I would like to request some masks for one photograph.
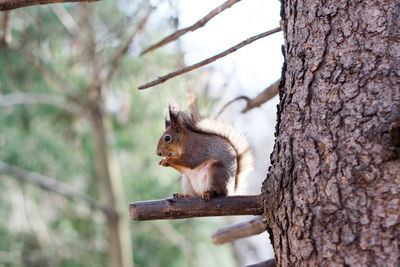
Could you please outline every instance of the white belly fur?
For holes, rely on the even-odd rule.
[[[182,175],[183,186],[185,193],[192,195],[197,195],[201,196],[203,192],[210,191],[211,187],[211,166],[213,162],[209,161],[193,169],[186,169],[182,172],[183,176]]]

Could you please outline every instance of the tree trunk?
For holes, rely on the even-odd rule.
[[[101,73],[102,58],[100,53],[96,53],[96,44],[95,31],[92,23],[93,15],[93,7],[88,4],[80,4],[80,13],[81,35],[86,58],[88,63],[88,68],[90,75],[90,86],[86,89],[89,96],[89,100],[87,104],[89,112],[89,119],[92,127],[92,131],[96,155],[95,159],[100,188],[102,206],[106,207],[108,211],[106,214],[109,238],[109,266],[114,267],[133,267],[133,262],[131,243],[131,238],[129,228],[129,219],[127,205],[125,200],[119,163],[115,153],[113,150],[112,145],[114,135],[111,121],[105,109],[105,103],[106,87],[102,84]]]
[[[276,139],[269,173],[263,184],[263,194],[265,198],[265,208],[264,219],[268,222],[270,235],[274,248],[277,266],[309,265],[314,266],[400,266],[400,150],[393,143],[390,133],[391,124],[400,121],[400,2],[396,0],[388,1],[350,1],[282,0],[282,25],[285,36],[285,45],[283,51],[285,57],[276,130]]]
[[[92,128],[96,151],[96,162],[98,175],[100,179],[101,195],[103,204],[109,211],[106,215],[109,234],[109,266],[114,267],[133,267],[131,244],[131,240],[128,221],[128,213],[124,196],[119,164],[115,154],[112,150],[109,143],[112,136],[112,129],[110,120],[103,111],[101,102],[92,109],[91,118]]]

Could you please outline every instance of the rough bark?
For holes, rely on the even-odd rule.
[[[400,266],[400,153],[393,143],[389,131],[390,125],[400,120],[400,1],[352,1],[282,0],[282,25],[285,36],[285,45],[283,51],[285,57],[276,130],[276,139],[269,173],[263,184],[263,192],[265,199],[265,209],[264,218],[268,223],[277,266]]]

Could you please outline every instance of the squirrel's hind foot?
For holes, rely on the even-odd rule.
[[[211,199],[214,195],[214,193],[209,191],[206,191],[202,193],[201,198],[206,201],[210,201]]]

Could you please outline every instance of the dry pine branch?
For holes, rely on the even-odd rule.
[[[170,219],[178,219],[195,217],[214,216],[247,215],[260,215],[263,213],[264,209],[263,199],[261,195],[254,195],[252,196],[230,196],[232,197],[223,196],[213,197],[210,201],[206,201],[198,197],[176,198],[172,198],[157,200],[145,201],[130,203],[130,215],[132,219],[138,221],[147,220]]]
[[[76,2],[91,2],[100,1],[98,0],[0,0],[0,11],[3,11],[15,9],[23,7],[31,6],[36,5],[41,5],[57,3]]]
[[[210,12],[204,17],[198,21],[194,24],[190,26],[176,31],[170,35],[166,37],[157,43],[149,47],[142,52],[141,55],[143,55],[158,48],[171,42],[177,39],[181,36],[185,34],[190,31],[194,31],[204,26],[207,22],[220,13],[225,10],[229,8],[236,3],[240,1],[241,0],[228,0]]]
[[[218,59],[230,54],[243,47],[257,40],[270,35],[281,31],[282,30],[278,27],[271,30],[254,36],[247,39],[236,45],[232,47],[227,50],[207,59],[192,65],[181,69],[163,76],[159,77],[159,78],[145,84],[139,86],[139,89],[145,89],[164,82],[172,78],[182,74],[198,68],[211,63]]]

